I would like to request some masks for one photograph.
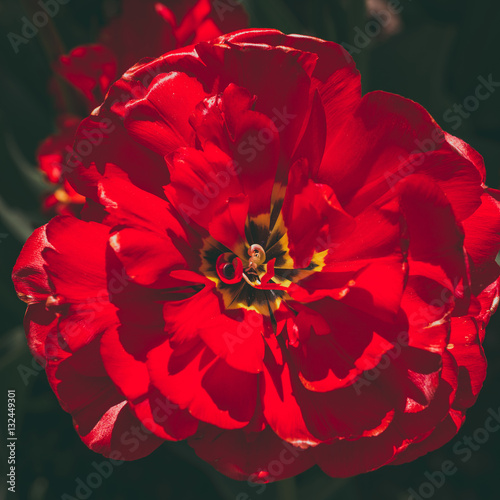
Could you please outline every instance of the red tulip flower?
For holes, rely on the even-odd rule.
[[[292,476],[317,463],[330,476],[350,476],[390,464],[408,462],[444,444],[456,434],[477,397],[487,372],[482,344],[485,328],[499,300],[500,192],[486,187],[483,158],[463,141],[444,132],[421,106],[394,94],[374,92],[361,96],[359,75],[348,53],[335,43],[268,30],[246,30],[178,50],[133,67],[111,88],[103,104],[79,126],[74,152],[64,168],[70,184],[87,201],[80,217],[58,216],[36,231],[27,242],[14,269],[15,289],[28,306],[25,324],[31,351],[45,366],[50,384],[86,445],[105,456],[130,460],[143,457],[165,441],[187,440],[200,456],[230,478],[269,481]]]

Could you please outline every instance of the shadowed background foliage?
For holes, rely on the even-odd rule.
[[[34,172],[36,146],[54,130],[55,106],[47,90],[53,59],[77,45],[94,41],[99,30],[120,5],[112,0],[69,0],[51,22],[15,53],[6,34],[20,33],[22,19],[40,8],[34,0],[0,0],[0,191],[0,330],[1,408],[6,404],[6,389],[17,390],[17,478],[18,498],[29,500],[88,498],[95,500],[129,500],[138,498],[195,500],[202,499],[264,500],[278,498],[327,500],[334,499],[351,500],[372,499],[403,500],[409,497],[408,488],[417,488],[426,479],[425,472],[439,470],[446,459],[455,463],[459,470],[433,493],[436,500],[488,500],[498,498],[497,478],[500,471],[500,432],[494,434],[465,462],[452,451],[455,444],[484,424],[490,410],[500,408],[500,313],[491,321],[484,346],[489,363],[488,376],[477,404],[468,412],[468,420],[458,436],[444,447],[405,466],[386,468],[346,480],[331,479],[315,468],[295,478],[298,496],[292,491],[291,482],[263,487],[229,480],[212,470],[182,444],[164,445],[146,459],[117,466],[99,487],[77,492],[78,480],[85,482],[104,459],[86,448],[73,430],[70,416],[62,411],[47,383],[43,370],[37,369],[26,347],[22,325],[24,304],[17,299],[9,276],[24,239],[47,220],[38,207],[46,187]],[[252,27],[272,27],[287,32],[308,34],[346,44],[361,70],[364,92],[378,89],[397,93],[423,104],[444,129],[464,139],[485,157],[490,187],[500,188],[500,85],[483,101],[470,100],[481,78],[500,83],[500,2],[493,0],[393,0],[391,9],[384,0],[247,0]],[[0,424],[2,436],[6,429],[6,415]],[[6,462],[3,445],[0,471]],[[0,492],[6,493],[3,479]]]

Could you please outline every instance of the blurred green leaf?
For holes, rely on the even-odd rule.
[[[21,242],[26,241],[35,228],[32,224],[29,218],[23,211],[11,208],[4,201],[2,197],[0,197],[0,217],[13,236]]]
[[[5,142],[9,153],[15,165],[26,180],[28,184],[35,193],[39,194],[53,189],[53,185],[46,181],[41,171],[36,167],[38,166],[32,164],[25,158],[16,141],[10,133],[5,133]]]

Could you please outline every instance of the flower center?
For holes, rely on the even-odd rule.
[[[266,262],[266,253],[263,247],[258,244],[252,244],[248,250],[248,264],[244,269],[241,259],[231,253],[221,253],[217,259],[216,266],[217,275],[222,282],[229,285],[239,283],[243,281],[253,288],[269,290],[284,290],[285,288],[278,284],[270,282],[274,275],[274,264],[276,259],[273,259],[268,263],[266,273],[261,277],[259,271]]]
[[[258,217],[249,221],[246,230],[248,242],[239,244],[230,251],[211,237],[207,238],[201,251],[201,272],[215,283],[227,309],[246,308],[268,316],[278,309],[282,301],[288,298],[287,291],[291,284],[321,269],[323,265],[323,255],[317,254],[308,266],[297,268],[289,254],[287,233],[283,225],[278,222],[270,232]]]

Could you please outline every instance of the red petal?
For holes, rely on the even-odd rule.
[[[115,306],[109,303],[108,298],[98,297],[89,297],[88,299],[77,304],[69,304],[61,315],[59,322],[59,331],[61,336],[64,341],[72,351],[76,351],[87,344],[97,336],[118,324],[117,310]]]
[[[465,234],[465,240],[464,245],[468,253],[476,265],[480,266],[488,261],[493,261],[500,250],[500,191],[489,189],[486,189],[481,198],[481,205],[472,216],[463,221],[463,225]]]
[[[351,385],[363,371],[373,369],[394,345],[360,322],[353,321],[347,328],[341,323],[334,321],[332,317],[327,315],[324,319],[330,325],[336,325],[332,330],[331,326],[327,334],[323,332],[319,335],[313,332],[305,336],[300,325],[298,329],[298,335],[300,339],[297,346],[289,349],[298,370],[300,380],[307,389],[318,392],[327,392]],[[314,321],[311,326],[315,330]]]
[[[119,107],[124,99],[134,100],[140,92],[132,83],[121,80],[111,88],[105,104],[96,110],[93,115],[82,121],[76,136],[74,146],[65,159],[64,175],[78,193],[98,202],[98,185],[104,178],[123,179],[131,182],[145,191],[163,196],[163,186],[169,182],[169,177],[163,157],[132,140],[123,125],[121,114],[126,111]]]
[[[445,133],[446,141],[456,149],[461,155],[472,163],[476,168],[480,174],[483,184],[486,179],[486,171],[483,158],[480,154],[469,145],[462,140],[446,132]]]
[[[188,142],[180,133],[177,129],[167,122],[151,104],[147,102],[146,98],[129,107],[125,122],[125,126],[132,138],[140,144],[160,155],[164,156],[174,151],[178,148],[188,146]]]
[[[457,218],[461,220],[471,215],[479,205],[479,198],[482,192],[480,175],[476,168],[445,141],[444,133],[424,109],[415,103],[395,95],[382,92],[372,92],[365,95],[356,111],[343,127],[325,153],[322,166],[319,173],[319,181],[329,184],[334,188],[341,203],[349,213],[355,215],[382,197],[392,197],[394,188],[399,182],[415,173],[424,174],[440,185],[451,203]]]
[[[230,159],[216,147],[206,148],[205,154],[195,149],[183,149],[178,151],[169,162],[169,166],[171,174],[171,183],[164,188],[166,196],[186,222],[192,220],[208,231],[215,238],[230,248],[242,239],[248,210],[248,200],[243,196],[241,186],[237,174]]]
[[[191,43],[197,43],[201,41],[210,40],[224,33],[228,33],[244,28],[248,26],[248,17],[243,7],[238,4],[230,4],[214,3],[207,0],[191,0],[186,2],[180,2],[174,3],[171,7],[176,14],[179,26],[175,31],[177,46],[181,46]]]
[[[148,353],[148,366],[153,384],[171,401],[179,405],[181,409],[188,409],[195,418],[222,428],[241,428],[248,424],[253,416],[257,399],[257,376],[234,369],[218,358],[207,348],[200,344],[197,348],[185,353],[176,355],[169,344],[168,340]]]
[[[351,234],[347,235],[335,245],[331,245],[334,241],[332,236],[327,241],[325,247],[333,247],[326,261],[328,270],[333,269],[344,262],[357,262],[363,259],[370,260],[378,258],[401,257],[402,252],[406,250],[407,242],[403,241],[407,237],[404,233],[400,204],[396,199],[379,207],[371,206],[355,217],[356,228]]]
[[[111,247],[122,264],[131,280],[139,284],[156,288],[170,288],[185,285],[169,275],[174,270],[187,269],[188,265],[182,253],[167,235],[162,236],[153,232],[139,229],[125,228],[115,233],[110,237],[109,242]]]
[[[379,319],[390,322],[394,321],[399,312],[407,275],[407,268],[402,255],[384,259],[378,259],[364,268],[353,277],[354,284],[348,288],[347,294],[341,298],[342,302],[352,307],[368,313]]]
[[[338,133],[345,122],[352,114],[361,100],[361,81],[360,76],[351,57],[343,47],[337,44],[308,37],[293,35],[289,38],[293,47],[318,54],[319,58],[313,73],[313,85],[316,85],[323,105],[326,118],[326,144],[330,144]],[[314,171],[318,171],[319,163]]]
[[[27,308],[24,320],[24,325],[26,333],[28,345],[31,353],[38,363],[45,367],[46,361],[45,345],[48,335],[53,336],[57,331],[58,323],[58,319],[54,312],[46,309],[44,302],[30,305]]]
[[[178,405],[172,403],[155,388],[151,388],[147,398],[132,405],[133,411],[145,427],[162,439],[171,440],[182,440],[192,435],[196,432],[198,425],[198,420],[191,416],[187,410],[180,410]]]
[[[290,376],[289,365],[281,360],[282,352],[276,341],[271,338],[267,340],[270,348],[266,354],[264,366],[264,392],[262,402],[264,415],[271,428],[281,438],[294,445],[305,448],[319,444],[321,440],[314,436],[309,429],[301,410],[300,405],[295,398]]]
[[[231,366],[236,369],[251,373],[258,373],[263,370],[264,348],[264,342],[262,337],[264,329],[262,316],[253,311],[239,310],[226,310],[224,303],[216,291],[212,289],[213,285],[207,283],[206,288],[192,297],[182,301],[165,303],[164,307],[165,327],[167,332],[172,332],[174,342],[178,342],[182,339],[189,340],[198,337],[218,356],[222,358]]]
[[[194,139],[194,133],[189,123],[189,118],[198,104],[207,96],[198,80],[183,73],[170,72],[155,78],[149,87],[145,97],[132,102],[126,106],[127,112],[125,120],[125,127],[137,141],[152,149],[163,156],[167,155],[179,148],[191,145]]]
[[[269,428],[257,433],[249,433],[244,430],[222,430],[212,426],[202,425],[199,433],[189,440],[189,444],[193,447],[198,456],[212,465],[220,472],[234,479],[241,481],[246,480],[258,483],[265,483],[284,479],[300,473],[314,465],[310,451],[295,447],[288,443],[279,439]]]
[[[148,393],[149,389],[150,379],[145,360],[138,359],[133,353],[126,350],[121,339],[120,328],[110,328],[104,334],[101,339],[100,348],[100,354],[107,373],[119,389],[129,401],[134,401]],[[130,332],[139,336],[141,332],[137,329],[123,327],[127,331],[122,335],[130,335]]]
[[[270,116],[248,109],[253,105],[248,92],[234,85],[230,85],[224,90],[221,106],[231,139],[230,148],[243,193],[249,196],[250,203],[249,214],[254,216],[270,212],[271,195],[273,190],[280,152],[280,137],[278,129]]]
[[[279,31],[268,29],[260,29],[239,32],[231,35],[228,40],[233,43],[247,43],[264,44],[274,46],[292,47],[300,51],[319,55],[318,59],[314,62],[306,58],[301,62],[311,76],[312,90],[318,89],[324,107],[326,112],[328,135],[327,143],[330,143],[347,117],[349,117],[357,105],[361,97],[360,75],[356,69],[353,59],[345,49],[336,43],[321,40],[311,37],[299,35],[285,35]],[[294,102],[293,98],[288,98],[287,102]],[[314,65],[313,70],[308,69]]]
[[[302,137],[293,156],[294,161],[305,159],[309,167],[310,172],[316,174],[320,166],[326,145],[327,129],[327,121],[324,108],[317,90],[313,98],[310,111],[310,115]]]
[[[237,3],[229,5],[227,4],[220,4],[209,2],[206,0],[199,0],[199,4],[206,3],[204,4],[210,3],[211,7],[210,17],[218,27],[221,34],[230,33],[234,31],[241,30],[248,27],[249,21],[248,15],[242,4]],[[195,40],[202,41],[205,34],[204,29],[201,34],[199,29]],[[206,40],[213,38],[211,37],[207,37]]]
[[[452,402],[455,396],[457,380],[457,370],[453,359],[445,353],[442,359],[443,369],[439,366],[441,362],[439,355],[422,350],[418,350],[411,347],[403,351],[402,355],[393,362],[402,370],[397,376],[404,389],[407,399],[406,407],[403,413],[398,414],[397,425],[402,435],[412,439],[420,437],[425,437],[447,416]],[[441,377],[438,375],[441,369]]]
[[[477,323],[472,317],[464,317],[460,318],[452,318],[451,333],[448,346],[448,351],[454,358],[458,366],[458,385],[456,398],[452,407],[458,410],[463,410],[472,406],[475,402],[481,389],[486,376],[486,370],[487,366],[486,359],[479,335],[479,328]]]
[[[98,340],[81,349],[77,353],[71,354],[63,349],[58,341],[56,332],[47,338],[46,353],[48,362],[46,370],[49,382],[64,409],[72,414],[75,428],[86,445],[96,452],[121,460],[132,460],[146,456],[164,441],[143,432],[143,440],[133,436],[133,429],[140,427],[140,422],[132,413],[126,402],[106,375],[98,355]]]
[[[163,236],[167,230],[172,234],[189,241],[185,228],[173,215],[173,209],[164,196],[157,196],[139,188],[127,180],[104,178],[99,182],[98,187],[99,200],[106,212],[103,222],[110,226],[122,226],[137,229],[145,229]]]
[[[61,56],[58,62],[54,65],[54,70],[68,80],[71,84],[82,92],[88,100],[91,107],[98,105],[103,99],[109,87],[113,82],[117,75],[117,63],[113,52],[109,49],[101,45],[87,45],[74,48],[68,55]]]
[[[245,33],[238,33],[230,37],[225,37],[223,43],[210,45],[205,42],[196,46],[196,50],[205,64],[212,69],[212,75],[220,75],[219,89],[223,90],[231,83],[239,85],[243,82],[249,93],[259,97],[255,104],[255,111],[263,114],[273,121],[280,132],[280,141],[287,158],[294,151],[302,130],[309,106],[310,92],[310,77],[317,60],[317,56],[308,52],[298,51],[289,48],[268,46],[264,51],[261,45],[240,45],[239,37]],[[260,34],[257,30],[250,36],[257,40]],[[273,81],[274,85],[270,87],[267,81]],[[266,74],[266,79],[260,78],[261,74]],[[245,40],[250,43],[254,40]]]
[[[397,465],[406,463],[412,461],[429,452],[439,448],[445,444],[456,435],[458,431],[465,421],[465,415],[455,410],[450,410],[450,414],[433,429],[432,433],[423,440],[412,444],[398,455],[391,465]]]
[[[432,329],[428,328],[434,324],[444,324],[453,309],[455,303],[454,298],[454,290],[453,286],[446,287],[439,283],[434,279],[423,276],[416,276],[410,275],[408,280],[402,300],[401,305],[407,316],[409,324],[414,332],[412,336],[412,345],[419,347],[424,344],[428,348],[432,345],[432,351],[442,353],[445,346],[443,343],[447,340],[435,335],[432,340]],[[428,340],[432,343],[427,344]]]
[[[107,46],[116,54],[120,74],[144,57],[158,57],[162,54],[175,48],[176,43],[172,31],[172,27],[158,12],[156,7],[157,3],[150,1],[139,4],[133,0],[123,0],[121,15],[113,20],[100,33],[99,41]]]
[[[210,221],[208,227],[209,234],[216,240],[230,249],[236,249],[238,244],[244,242],[246,238],[245,233],[245,226],[249,210],[250,201],[248,196],[241,194],[235,197],[230,197],[214,216],[213,220]]]
[[[105,256],[109,227],[93,222],[84,222],[73,217],[56,217],[50,221],[46,227],[46,236],[50,246],[43,249],[43,257],[46,263],[46,269],[54,288],[53,295],[47,301],[47,307],[55,307],[60,315],[59,326],[60,334],[70,349],[76,350],[87,344],[95,337],[117,322],[116,309],[109,301]]]
[[[287,231],[290,249],[290,254],[294,260],[296,268],[308,267],[314,252],[318,250],[318,245],[312,242],[318,241],[320,235],[324,231],[333,236],[332,244],[350,234],[354,228],[354,221],[348,214],[344,212],[331,188],[325,185],[316,184],[308,178],[307,165],[303,162],[298,161],[290,168],[288,183],[282,209],[283,218]]]
[[[464,236],[462,230],[457,224],[452,208],[442,191],[433,183],[423,176],[413,175],[400,182],[401,206],[407,222],[410,244],[409,248],[410,256],[410,274],[420,274],[412,269],[413,261],[426,263],[442,268],[450,280],[455,282],[466,275],[465,260],[463,249]]]
[[[56,293],[68,301],[74,302],[85,301],[90,298],[106,300],[108,294],[107,289],[107,279],[105,263],[105,256],[109,230],[107,226],[94,222],[84,222],[74,217],[60,216],[51,220],[46,227],[47,239],[52,248],[46,248],[43,252],[43,257],[47,265],[47,271],[54,286]]]
[[[32,235],[27,240],[17,260],[13,270],[12,277],[16,291],[20,299],[30,304],[45,301],[53,292],[53,287],[50,283],[44,266],[45,262],[42,256],[42,251],[46,248],[50,247],[46,234],[46,226],[42,226],[34,231]]]
[[[293,299],[307,303],[326,297],[330,297],[351,307],[367,313],[379,319],[390,322],[394,321],[399,311],[407,274],[407,268],[403,260],[403,255],[396,255],[385,258],[333,263],[328,266],[329,270],[318,272],[298,282],[298,287],[291,286],[289,293]]]
[[[389,429],[377,436],[373,437],[364,437],[354,440],[337,440],[330,444],[324,444],[319,446],[313,450],[313,454],[317,463],[324,472],[332,477],[349,477],[364,473],[378,468],[390,462],[396,454],[398,447],[402,446],[404,442],[404,437],[399,434],[396,425],[391,425]]]
[[[96,421],[95,426],[84,435],[77,425],[76,430],[80,432],[82,441],[92,450],[114,460],[136,460],[147,456],[164,443],[164,440],[140,427],[142,422],[134,415],[126,401],[123,401],[111,407]],[[139,428],[140,438],[135,433]]]
[[[313,392],[306,389],[300,381],[295,370],[293,361],[284,348],[281,353],[277,344],[272,348],[275,353],[269,351],[265,364],[265,390],[263,398],[264,416],[275,432],[282,438],[293,444],[302,445],[312,445],[338,437],[358,437],[381,426],[386,418],[393,410],[398,396],[383,393],[380,388],[373,385],[361,396],[352,386],[325,393]],[[279,358],[282,354],[287,361],[280,365]],[[362,411],[367,406],[372,410],[368,413]],[[281,417],[287,415],[286,420]]]
[[[249,196],[251,216],[269,212],[272,192],[278,164],[280,141],[279,133],[274,122],[270,117],[252,110],[256,103],[254,96],[245,89],[230,83],[220,98],[207,100],[198,107],[191,120],[206,153],[211,152],[214,148],[209,146],[211,142],[230,156],[223,161],[225,165],[220,175],[227,175],[227,171],[237,173],[241,184],[239,191],[234,190],[234,196],[241,192]],[[223,202],[225,189],[228,182],[221,182],[225,177],[217,178],[213,176],[208,185],[210,194],[216,187]],[[205,189],[205,198],[211,199],[216,195],[210,195]]]
[[[56,184],[62,181],[61,175],[65,157],[72,146],[76,132],[81,120],[78,116],[64,115],[58,119],[58,133],[50,136],[42,142],[36,153],[37,160],[40,168],[46,175],[49,181]]]

